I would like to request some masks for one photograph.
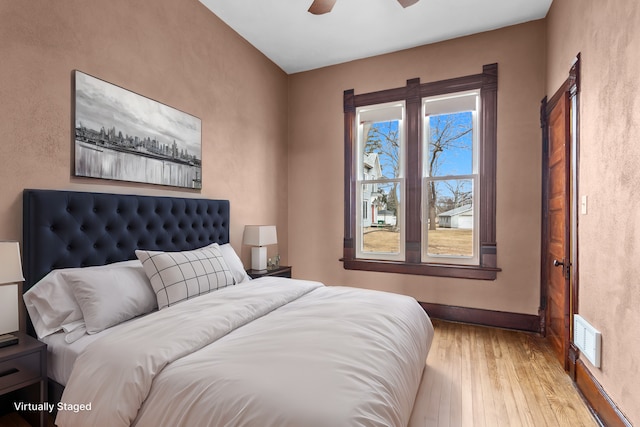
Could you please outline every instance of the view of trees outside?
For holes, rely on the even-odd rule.
[[[399,253],[401,248],[400,235],[400,229],[401,225],[399,208],[400,194],[400,182],[393,180],[399,178],[401,173],[399,123],[396,119],[392,121],[378,122],[365,125],[365,133],[364,156],[369,159],[377,158],[380,167],[379,171],[380,177],[370,173],[369,178],[384,181],[377,184],[375,194],[370,194],[370,203],[372,207],[370,226],[363,226],[363,251],[379,253]]]
[[[428,253],[435,255],[452,255],[471,256],[473,252],[473,180],[468,177],[473,174],[473,119],[471,111],[459,113],[428,116],[428,153],[425,160],[424,168],[427,179],[424,194],[427,202],[428,244]],[[366,124],[364,131],[365,137],[363,155],[370,164],[377,155],[381,176],[367,173],[364,179],[390,181],[377,183],[367,195],[371,206],[370,211],[362,212],[368,221],[362,223],[363,251],[378,253],[398,253],[400,249],[401,212],[399,212],[400,182],[394,180],[401,176],[399,121],[385,121]],[[449,213],[456,215],[449,222],[440,224],[441,215]]]
[[[471,112],[461,112],[459,113],[435,115],[428,117],[429,136],[427,164],[425,166],[427,178],[426,193],[428,210],[427,253],[431,255],[473,256],[473,179],[455,178],[457,176],[468,176],[473,174],[473,117]],[[441,179],[445,177],[454,179]]]

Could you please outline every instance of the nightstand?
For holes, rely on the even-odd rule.
[[[280,267],[268,270],[255,270],[251,269],[247,270],[247,274],[253,279],[270,276],[279,277],[292,278],[292,266],[280,266]]]
[[[19,343],[8,347],[0,348],[0,397],[12,393],[10,398],[12,409],[16,409],[13,403],[23,403],[28,405],[23,412],[17,407],[18,412],[33,425],[45,426],[45,411],[38,411],[36,405],[45,403],[47,399],[47,353],[45,344],[28,335],[18,333]]]

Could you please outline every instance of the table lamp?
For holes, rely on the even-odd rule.
[[[267,269],[267,250],[265,246],[277,243],[277,238],[276,227],[272,225],[245,225],[243,244],[252,246],[252,257],[251,266],[253,270],[264,271]]]
[[[0,347],[4,347],[10,345],[18,343],[18,337],[9,333],[19,331],[19,306],[18,283],[24,281],[21,263],[19,246],[18,242],[10,241],[0,241]]]

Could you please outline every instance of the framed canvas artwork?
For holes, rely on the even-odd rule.
[[[75,176],[146,183],[197,189],[202,188],[201,120],[194,116],[76,70],[75,76]]]

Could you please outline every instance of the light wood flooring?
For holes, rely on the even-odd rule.
[[[598,426],[568,376],[564,372],[544,339],[533,334],[467,325],[434,320],[435,334],[409,427],[525,426],[548,427]],[[29,426],[16,413],[0,418],[0,427],[22,427]]]
[[[409,427],[452,426],[536,426],[599,426],[591,414],[569,377],[563,370],[545,339],[533,334],[433,320],[435,335]]]

